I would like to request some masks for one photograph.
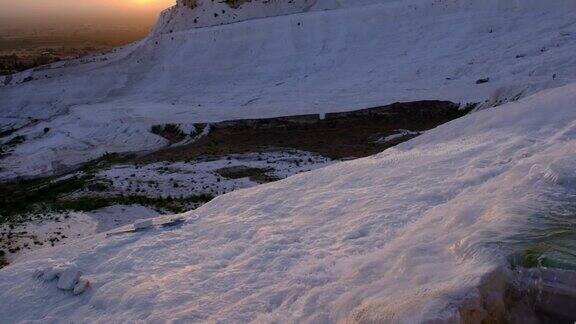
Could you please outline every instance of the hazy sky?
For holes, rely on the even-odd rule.
[[[131,18],[156,16],[161,10],[170,6],[175,3],[175,0],[0,0],[0,17],[12,20],[18,19],[29,20],[30,18],[39,19],[71,18],[80,19],[126,16]]]

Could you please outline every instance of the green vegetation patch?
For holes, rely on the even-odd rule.
[[[10,147],[11,147],[24,143],[26,139],[26,137],[22,135],[18,135],[11,139],[3,145],[6,145]]]
[[[111,167],[116,164],[122,164],[127,163],[133,160],[137,156],[134,154],[107,153],[101,157],[95,160],[89,162],[85,164],[77,170],[89,174],[93,174],[100,170]]]
[[[19,129],[16,128],[11,128],[4,130],[0,131],[0,138],[6,137],[11,135]]]
[[[161,198],[153,198],[145,196],[130,195],[94,196],[75,197],[70,194],[89,188],[105,190],[104,184],[92,182],[94,175],[86,174],[74,176],[60,180],[46,178],[27,180],[6,184],[0,184],[0,191],[8,193],[0,197],[0,223],[22,221],[22,215],[34,213],[43,213],[47,211],[90,211],[114,205],[128,205],[137,204],[177,213],[187,211],[192,204],[203,204],[215,198],[210,195],[203,195],[175,198],[171,197]]]
[[[0,159],[7,156],[9,151],[16,146],[25,142],[26,138],[25,136],[19,135],[14,137],[8,141],[0,145]]]
[[[0,223],[11,221],[17,221],[16,217],[23,214],[41,210],[41,205],[50,205],[54,204],[59,200],[61,196],[80,190],[85,187],[92,178],[92,176],[85,175],[81,176],[75,176],[61,180],[56,180],[52,178],[42,178],[27,180],[21,180],[17,182],[0,184],[0,192],[7,193],[0,196]]]
[[[552,200],[547,196],[543,203],[551,205],[543,208],[543,211],[535,213],[530,217],[531,225],[528,229],[519,234],[512,240],[513,244],[517,246],[517,252],[511,257],[510,262],[513,267],[519,266],[527,268],[543,267],[570,270],[576,270],[576,205],[573,200],[573,196],[570,192],[567,196],[559,195],[553,198],[560,202],[556,204],[550,204]]]
[[[71,199],[64,199],[57,202],[51,206],[52,210],[65,211],[91,211],[102,208],[115,205],[131,205],[136,204],[150,207],[161,210],[166,210],[175,213],[181,213],[189,210],[191,204],[203,204],[212,200],[214,197],[210,195],[200,195],[185,197],[174,198],[170,197],[162,198],[153,198],[145,196],[131,195],[128,196],[121,195],[117,196],[103,197],[83,197]]]
[[[275,181],[279,180],[279,179],[267,173],[273,170],[270,168],[252,168],[244,166],[235,166],[231,167],[222,168],[215,171],[225,178],[231,179],[235,179],[248,178],[253,181],[259,183],[266,183]]]
[[[78,211],[90,211],[114,205],[128,205],[137,204],[154,208],[160,210],[178,213],[186,211],[197,205],[208,202],[215,197],[208,195],[201,195],[175,198],[171,197],[161,197],[153,198],[145,196],[131,195],[106,195],[109,188],[108,182],[95,180],[95,173],[116,164],[128,163],[134,159],[134,155],[126,154],[108,153],[98,159],[87,163],[73,173],[63,178],[49,177],[30,179],[21,179],[17,181],[8,183],[0,183],[0,224],[9,222],[16,223],[26,221],[31,214],[42,214],[47,212]]]
[[[546,242],[539,242],[529,247],[520,253],[513,256],[510,261],[513,267],[535,268],[539,267],[563,269],[568,270],[576,270],[576,237],[572,237],[569,241],[560,242],[556,241]]]
[[[8,265],[9,264],[7,260],[6,261],[6,256],[4,251],[2,250],[0,250],[0,269]]]

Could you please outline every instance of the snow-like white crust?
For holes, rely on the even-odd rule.
[[[102,234],[67,245],[32,252],[0,272],[0,312],[3,321],[83,322],[88,318],[93,322],[215,322],[230,323],[249,322],[316,323],[344,321],[453,322],[475,319],[495,318],[503,309],[507,276],[507,255],[531,246],[534,238],[554,231],[572,216],[564,211],[574,207],[576,168],[576,83],[540,93],[500,107],[481,111],[441,126],[397,147],[372,157],[336,164],[274,183],[241,190],[219,197],[197,210],[183,215],[186,223],[175,227],[156,226],[147,230],[107,236]],[[92,282],[89,295],[62,294],[53,284],[39,284],[33,270],[75,263]],[[167,220],[157,219],[154,223],[161,224]]]
[[[0,80],[0,128],[5,129],[30,125],[12,136],[25,135],[26,141],[13,149],[10,156],[0,160],[0,178],[45,174],[101,156],[105,153],[157,149],[167,145],[167,141],[149,132],[151,125],[169,123],[184,124],[245,118],[258,118],[352,110],[404,101],[427,99],[451,100],[455,102],[484,102],[488,106],[525,96],[543,89],[560,86],[576,80],[576,28],[573,22],[576,11],[576,1],[493,0],[485,1],[459,0],[361,1],[338,1],[339,10],[316,11],[252,20],[228,25],[154,33],[145,40],[105,55],[70,61],[11,76],[7,86]],[[189,23],[190,8],[176,8],[173,12]],[[490,78],[488,83],[476,84],[478,79]],[[249,10],[248,4],[234,10]],[[35,80],[22,83],[30,75]]]

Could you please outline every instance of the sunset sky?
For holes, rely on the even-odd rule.
[[[7,17],[13,20],[19,18],[23,19],[30,18],[45,19],[56,18],[100,18],[110,16],[116,17],[121,15],[125,15],[130,17],[147,16],[145,17],[155,16],[163,9],[168,7],[175,3],[175,0],[16,0],[0,0],[0,17]]]

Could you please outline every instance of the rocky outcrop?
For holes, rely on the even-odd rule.
[[[518,271],[516,283],[512,292],[511,299],[515,301],[516,305],[522,305],[524,309],[531,309],[537,317],[539,322],[560,323],[573,323],[576,319],[576,278],[576,272],[567,270],[540,268],[533,269],[525,269]]]
[[[194,9],[198,4],[198,0],[178,0],[177,3],[178,6],[182,6],[187,7],[191,9]]]
[[[271,17],[300,13],[313,10],[325,10],[338,8],[339,4],[337,0],[292,0],[288,1],[282,0],[227,0],[223,1],[201,0],[178,0],[176,6],[163,12],[153,35],[171,33],[182,30],[222,25],[234,23],[252,19]]]
[[[225,0],[221,2],[224,3],[228,5],[229,7],[237,9],[238,8],[245,3],[253,1],[251,0]],[[180,6],[184,6],[193,9],[197,7],[198,5],[198,0],[178,0],[177,3]]]

